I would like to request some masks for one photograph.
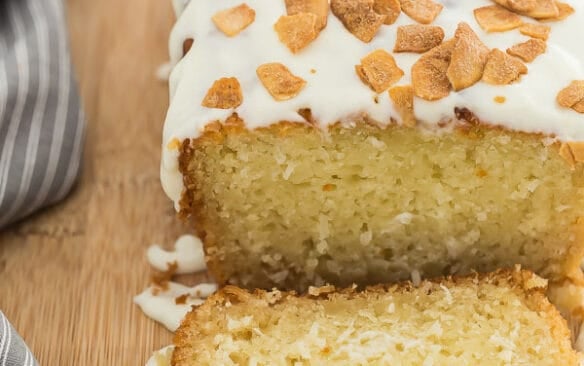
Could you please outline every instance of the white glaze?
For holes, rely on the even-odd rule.
[[[134,301],[141,309],[145,315],[162,324],[169,330],[173,332],[179,327],[182,320],[185,316],[194,306],[201,305],[207,297],[217,291],[217,285],[204,283],[193,287],[189,287],[173,282],[168,282],[168,289],[163,291],[154,286],[150,286],[140,294],[134,297]],[[184,304],[176,304],[175,299],[187,293],[189,296]]]
[[[172,3],[175,14],[177,18],[180,16],[186,7],[190,0],[172,0]]]
[[[177,267],[175,273],[180,274],[193,273],[200,272],[206,269],[205,258],[202,241],[197,237],[190,235],[183,235],[174,243],[174,251],[167,251],[163,249],[158,245],[152,245],[147,251],[147,257],[151,266],[162,272],[169,270],[169,264],[176,263]]]
[[[168,82],[170,75],[174,66],[169,62],[162,64],[156,69],[155,74],[156,78],[160,81]]]
[[[321,128],[336,122],[350,121],[352,117],[365,113],[383,125],[389,123],[391,118],[400,119],[385,93],[379,97],[379,104],[374,103],[374,93],[355,75],[354,66],[371,51],[382,47],[391,52],[395,42],[397,26],[415,23],[402,13],[394,25],[382,27],[371,43],[363,43],[348,32],[333,14],[329,13],[328,24],[315,41],[295,56],[279,41],[273,25],[281,15],[286,15],[284,0],[245,0],[257,12],[255,21],[236,37],[228,38],[214,26],[210,18],[217,11],[240,4],[243,0],[224,0],[219,1],[192,1],[184,9],[171,34],[170,43],[171,62],[176,65],[170,77],[170,90],[171,102],[164,127],[161,175],[163,187],[177,208],[183,187],[181,175],[178,170],[178,152],[167,145],[172,139],[197,138],[208,122],[224,119],[236,111],[250,129],[284,120],[303,122],[296,110],[308,107]],[[454,118],[454,107],[463,107],[471,110],[482,120],[514,130],[550,134],[563,141],[584,141],[584,115],[559,107],[555,101],[557,93],[575,79],[584,79],[584,49],[580,38],[584,31],[584,0],[567,0],[577,11],[562,22],[548,23],[552,28],[547,52],[528,65],[529,73],[518,83],[508,86],[496,86],[480,83],[460,92],[452,92],[448,97],[434,103],[415,98],[415,113],[418,119],[426,125],[434,125],[443,120]],[[447,39],[452,37],[459,22],[465,21],[472,27],[487,46],[504,50],[513,45],[530,39],[516,30],[500,33],[486,33],[476,24],[472,9],[493,3],[488,0],[439,0],[445,7],[433,24],[443,27]],[[298,96],[288,101],[275,102],[256,77],[256,68],[265,62],[283,62],[293,73],[307,80],[307,85]],[[201,106],[201,102],[215,79],[236,76],[242,85],[244,100],[241,106],[233,110],[212,109]],[[420,56],[416,54],[394,54],[398,65],[407,73],[396,85],[410,84],[410,67]],[[188,37],[196,40],[189,53],[182,59],[182,43]],[[506,96],[505,104],[494,103],[495,96]]]
[[[170,366],[171,362],[172,354],[174,350],[174,345],[170,345],[154,352],[147,362],[145,366]]]

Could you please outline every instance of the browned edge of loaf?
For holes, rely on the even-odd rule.
[[[372,294],[395,293],[406,293],[428,284],[443,285],[448,288],[480,284],[491,284],[497,286],[509,286],[523,301],[530,310],[540,313],[545,313],[549,315],[549,323],[552,334],[556,339],[570,339],[570,332],[567,322],[550,302],[546,296],[547,284],[543,279],[532,272],[517,266],[513,269],[502,269],[486,274],[474,273],[470,275],[441,277],[430,280],[423,280],[417,288],[410,280],[398,284],[370,286],[361,291],[355,286],[342,289],[337,289],[330,285],[311,289],[308,293],[300,296],[294,291],[280,291],[275,289],[271,291],[259,290],[250,291],[229,285],[223,288],[211,296],[201,306],[196,306],[187,314],[175,335],[174,340],[175,349],[173,353],[171,366],[186,366],[196,359],[193,347],[194,341],[201,339],[200,327],[207,322],[214,309],[229,305],[259,301],[268,306],[284,303],[290,298],[297,298],[309,301],[333,301],[337,299],[344,299],[367,298]]]
[[[220,261],[211,251],[219,244],[212,230],[213,225],[203,213],[203,200],[197,197],[194,189],[195,183],[188,172],[188,167],[195,150],[201,145],[210,143],[220,144],[230,135],[249,133],[244,122],[235,112],[223,122],[216,121],[207,125],[199,138],[183,140],[180,147],[179,164],[179,170],[183,177],[184,190],[180,201],[180,209],[179,216],[184,220],[192,218],[196,232],[203,242],[208,269],[219,285],[226,285],[229,279],[221,269]],[[456,119],[439,124],[439,128],[454,125],[454,133],[458,133],[471,139],[480,138],[481,131],[490,130],[499,130],[519,136],[542,139],[549,136],[543,134],[509,130],[503,127],[481,122],[469,109],[455,109]],[[258,131],[266,131],[271,134],[284,137],[295,134],[312,132],[318,128],[311,115],[310,110],[302,110],[306,123],[282,121],[266,127],[257,128]],[[569,249],[571,262],[567,261],[565,267],[571,269],[566,278],[573,282],[584,285],[584,278],[580,270],[580,264],[578,258],[584,257],[584,251],[573,246]],[[393,119],[389,125],[382,125],[364,115],[360,121],[356,121],[358,125],[381,129],[396,128],[411,128],[398,125]],[[575,225],[575,234],[578,242],[584,242],[584,219]],[[339,122],[329,127],[329,131],[336,129],[346,128]],[[560,154],[561,143],[555,142],[552,147]],[[570,165],[566,161],[566,169],[571,169]]]

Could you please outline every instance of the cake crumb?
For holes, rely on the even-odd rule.
[[[167,289],[168,283],[176,273],[178,268],[178,262],[175,261],[167,263],[167,271],[155,271],[151,276],[151,283],[157,287],[159,287],[164,290]]]
[[[504,96],[496,96],[495,98],[494,96],[494,101],[499,104],[504,104],[506,101],[506,97]]]
[[[183,294],[175,298],[175,304],[177,305],[181,305],[186,304],[186,301],[188,297],[188,294]]]

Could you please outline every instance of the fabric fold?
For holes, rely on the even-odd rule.
[[[84,117],[71,65],[64,9],[61,0],[6,0],[0,2],[0,229],[44,207],[58,202],[68,194],[77,177],[81,160],[84,129]]]

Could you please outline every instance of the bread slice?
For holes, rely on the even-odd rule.
[[[573,170],[560,153],[561,143],[548,144],[541,136],[467,124],[463,124],[442,133],[392,126],[383,129],[363,120],[352,128],[337,125],[324,132],[309,125],[281,124],[251,131],[235,116],[225,124],[210,124],[201,138],[183,141],[179,163],[186,189],[181,202],[183,215],[191,215],[205,246],[209,268],[221,284],[229,283],[248,288],[272,288],[304,290],[310,285],[329,283],[344,287],[353,284],[368,285],[409,279],[413,272],[429,278],[453,274],[466,274],[473,270],[486,272],[519,264],[549,279],[581,279],[580,265],[584,252],[584,166],[580,162]]]
[[[188,314],[175,336],[175,349],[172,360],[173,366],[213,365],[383,365],[577,365],[581,355],[572,349],[567,323],[545,297],[546,281],[530,272],[517,269],[488,274],[421,282],[417,287],[407,283],[386,287],[378,286],[359,292],[352,288],[337,291],[333,286],[311,288],[308,295],[300,297],[293,292],[265,291],[251,292],[229,285]]]

